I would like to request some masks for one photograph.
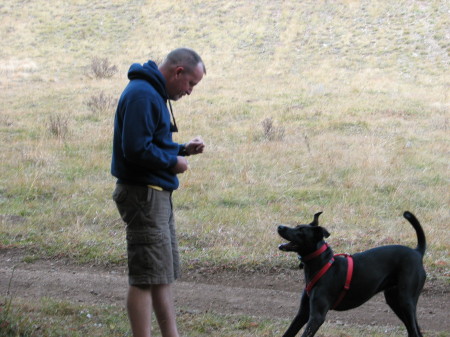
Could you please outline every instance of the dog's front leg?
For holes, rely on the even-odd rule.
[[[329,309],[329,306],[326,300],[324,300],[322,296],[318,298],[317,295],[311,294],[310,304],[309,305],[310,309],[309,318],[304,332],[301,337],[313,337],[316,333],[325,320],[326,315]]]
[[[283,337],[294,337],[300,330],[308,321],[309,317],[310,309],[309,297],[306,293],[306,291],[304,291],[302,295],[300,306],[299,310],[296,316],[290,325],[288,329],[284,334]]]

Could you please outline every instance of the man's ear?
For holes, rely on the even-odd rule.
[[[177,66],[175,69],[175,75],[176,79],[184,70],[184,67],[180,66]]]

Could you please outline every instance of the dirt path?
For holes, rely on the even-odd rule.
[[[239,314],[270,318],[292,318],[298,308],[300,290],[303,283],[300,271],[288,271],[283,274],[272,275],[257,273],[245,275],[228,272],[213,272],[206,270],[185,273],[184,277],[175,283],[175,297],[178,308],[195,312],[209,311],[218,313]],[[97,303],[118,304],[124,303],[127,280],[124,269],[117,268],[110,270],[91,267],[69,265],[62,261],[37,261],[29,264],[21,262],[23,257],[19,251],[0,249],[0,295],[6,295],[9,287],[10,294],[18,297],[33,298],[44,296],[67,300],[72,302],[93,304]],[[450,296],[449,287],[444,284],[433,281],[428,281],[419,301],[418,314],[420,324],[423,330],[450,333],[449,311],[450,307]],[[358,309],[345,312],[331,311],[326,318],[329,323],[358,325],[373,325],[390,327],[401,326],[400,322],[386,305],[382,295],[378,295]]]

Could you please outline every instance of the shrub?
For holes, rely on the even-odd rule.
[[[285,129],[282,127],[276,127],[273,122],[273,118],[265,118],[262,123],[264,138],[267,140],[282,140],[284,137]]]
[[[91,70],[95,78],[111,78],[118,70],[117,66],[113,65],[110,65],[109,59],[105,58],[100,58],[94,57],[91,61]]]
[[[85,103],[91,112],[96,116],[98,116],[112,110],[116,107],[117,103],[117,99],[110,95],[105,94],[102,90],[98,95],[94,95],[89,98]]]
[[[54,136],[62,139],[66,137],[68,133],[69,127],[68,128],[69,121],[68,116],[65,114],[52,114],[49,118],[48,125],[47,123],[47,128],[50,134]]]

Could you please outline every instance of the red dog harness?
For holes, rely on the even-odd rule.
[[[348,254],[337,254],[333,256],[337,256],[343,256],[347,258],[347,273],[344,288],[340,294],[337,301],[335,303],[332,308],[333,309],[337,307],[343,299],[350,288],[350,284],[352,279],[353,271],[353,257]],[[319,280],[330,268],[335,261],[334,257],[332,257],[329,262],[326,263],[313,278],[306,286],[305,290],[309,296],[312,289]],[[303,261],[308,261],[313,259],[319,256],[326,251],[329,247],[328,243],[324,243],[319,249],[303,258],[300,259]]]

